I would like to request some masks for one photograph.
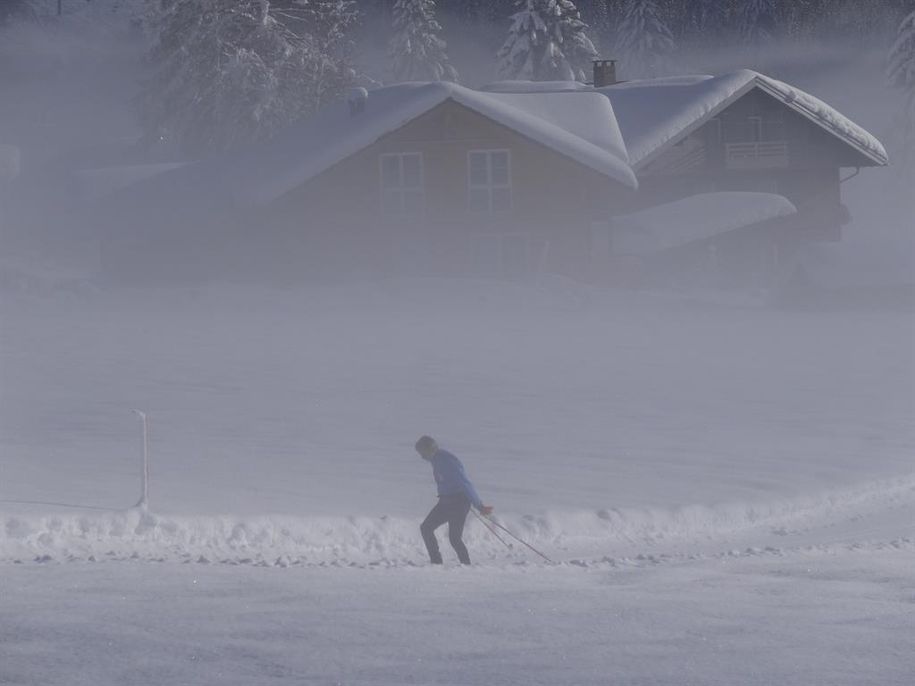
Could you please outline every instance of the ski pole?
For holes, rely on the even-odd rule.
[[[494,520],[490,520],[493,524],[513,538],[527,547],[548,562],[553,564],[553,561],[544,554],[528,543]]]
[[[484,517],[480,516],[475,510],[471,510],[476,517],[491,532],[493,536],[509,549],[513,549],[512,545],[503,539],[487,521]]]

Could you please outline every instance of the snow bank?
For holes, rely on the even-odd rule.
[[[616,218],[612,224],[614,252],[621,254],[642,255],[677,247],[769,220],[794,214],[797,210],[789,200],[779,195],[749,192],[719,192],[697,195]]]
[[[217,516],[173,517],[134,509],[121,512],[35,516],[0,515],[0,561],[93,561],[135,559],[238,564],[294,564],[356,566],[423,561],[425,557],[416,521],[394,517],[306,517],[272,516],[249,517]],[[583,557],[597,558],[622,551],[631,554],[651,553],[663,545],[699,552],[697,543],[710,540],[722,544],[743,534],[762,532],[782,536],[814,526],[833,526],[842,520],[859,520],[864,514],[915,505],[915,474],[815,496],[757,504],[734,504],[711,507],[696,505],[671,509],[609,509],[594,511],[549,512],[541,515],[504,515],[495,519],[558,561]],[[509,551],[471,515],[465,537],[478,559],[529,560],[526,549],[516,542]]]

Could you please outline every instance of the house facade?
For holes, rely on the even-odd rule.
[[[297,244],[285,254],[292,272],[305,265],[312,274],[328,270],[340,273],[479,275],[516,278],[545,268],[574,276],[589,259],[592,221],[609,217],[634,192],[630,185],[606,176],[571,157],[529,139],[517,131],[449,99],[273,202],[270,224],[279,235]]]
[[[842,228],[850,218],[841,196],[841,184],[865,167],[886,165],[888,156],[878,140],[822,101],[789,85],[748,70],[717,77],[701,77],[616,84],[600,89],[614,104],[641,187],[634,201],[639,210],[703,194],[738,192],[764,193],[786,198],[797,212],[760,225],[732,231],[682,247],[682,266],[699,277],[728,286],[765,285],[792,278],[807,245],[818,242],[840,240]],[[654,262],[676,263],[676,253],[657,254]],[[659,112],[646,123],[641,115],[652,103]]]
[[[396,85],[367,94],[361,103],[341,103],[262,146],[234,155],[181,168],[119,194],[104,219],[103,266],[114,278],[192,279],[197,275],[243,276],[248,272],[291,281],[385,275],[472,275],[513,278],[547,270],[581,277],[590,257],[592,223],[607,220],[638,186],[609,103],[598,94],[485,94],[450,83]]]
[[[264,275],[288,281],[385,275],[472,275],[511,278],[551,271],[584,280],[631,283],[631,277],[662,273],[685,283],[696,278],[718,285],[764,286],[785,278],[805,244],[837,239],[848,214],[841,202],[841,181],[862,167],[886,164],[886,154],[878,140],[830,107],[802,91],[749,70],[717,77],[687,77],[607,84],[501,82],[478,91],[447,83],[415,83],[357,92],[264,144],[183,167],[118,193],[103,215],[103,270],[114,278],[168,280]]]

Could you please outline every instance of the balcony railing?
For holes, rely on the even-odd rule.
[[[727,167],[733,169],[752,169],[781,168],[789,165],[788,143],[784,141],[766,141],[763,142],[729,143],[725,145],[726,163]]]

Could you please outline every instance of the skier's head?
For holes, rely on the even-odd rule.
[[[439,448],[435,440],[431,436],[423,435],[417,441],[415,445],[415,449],[423,459],[431,460]]]

